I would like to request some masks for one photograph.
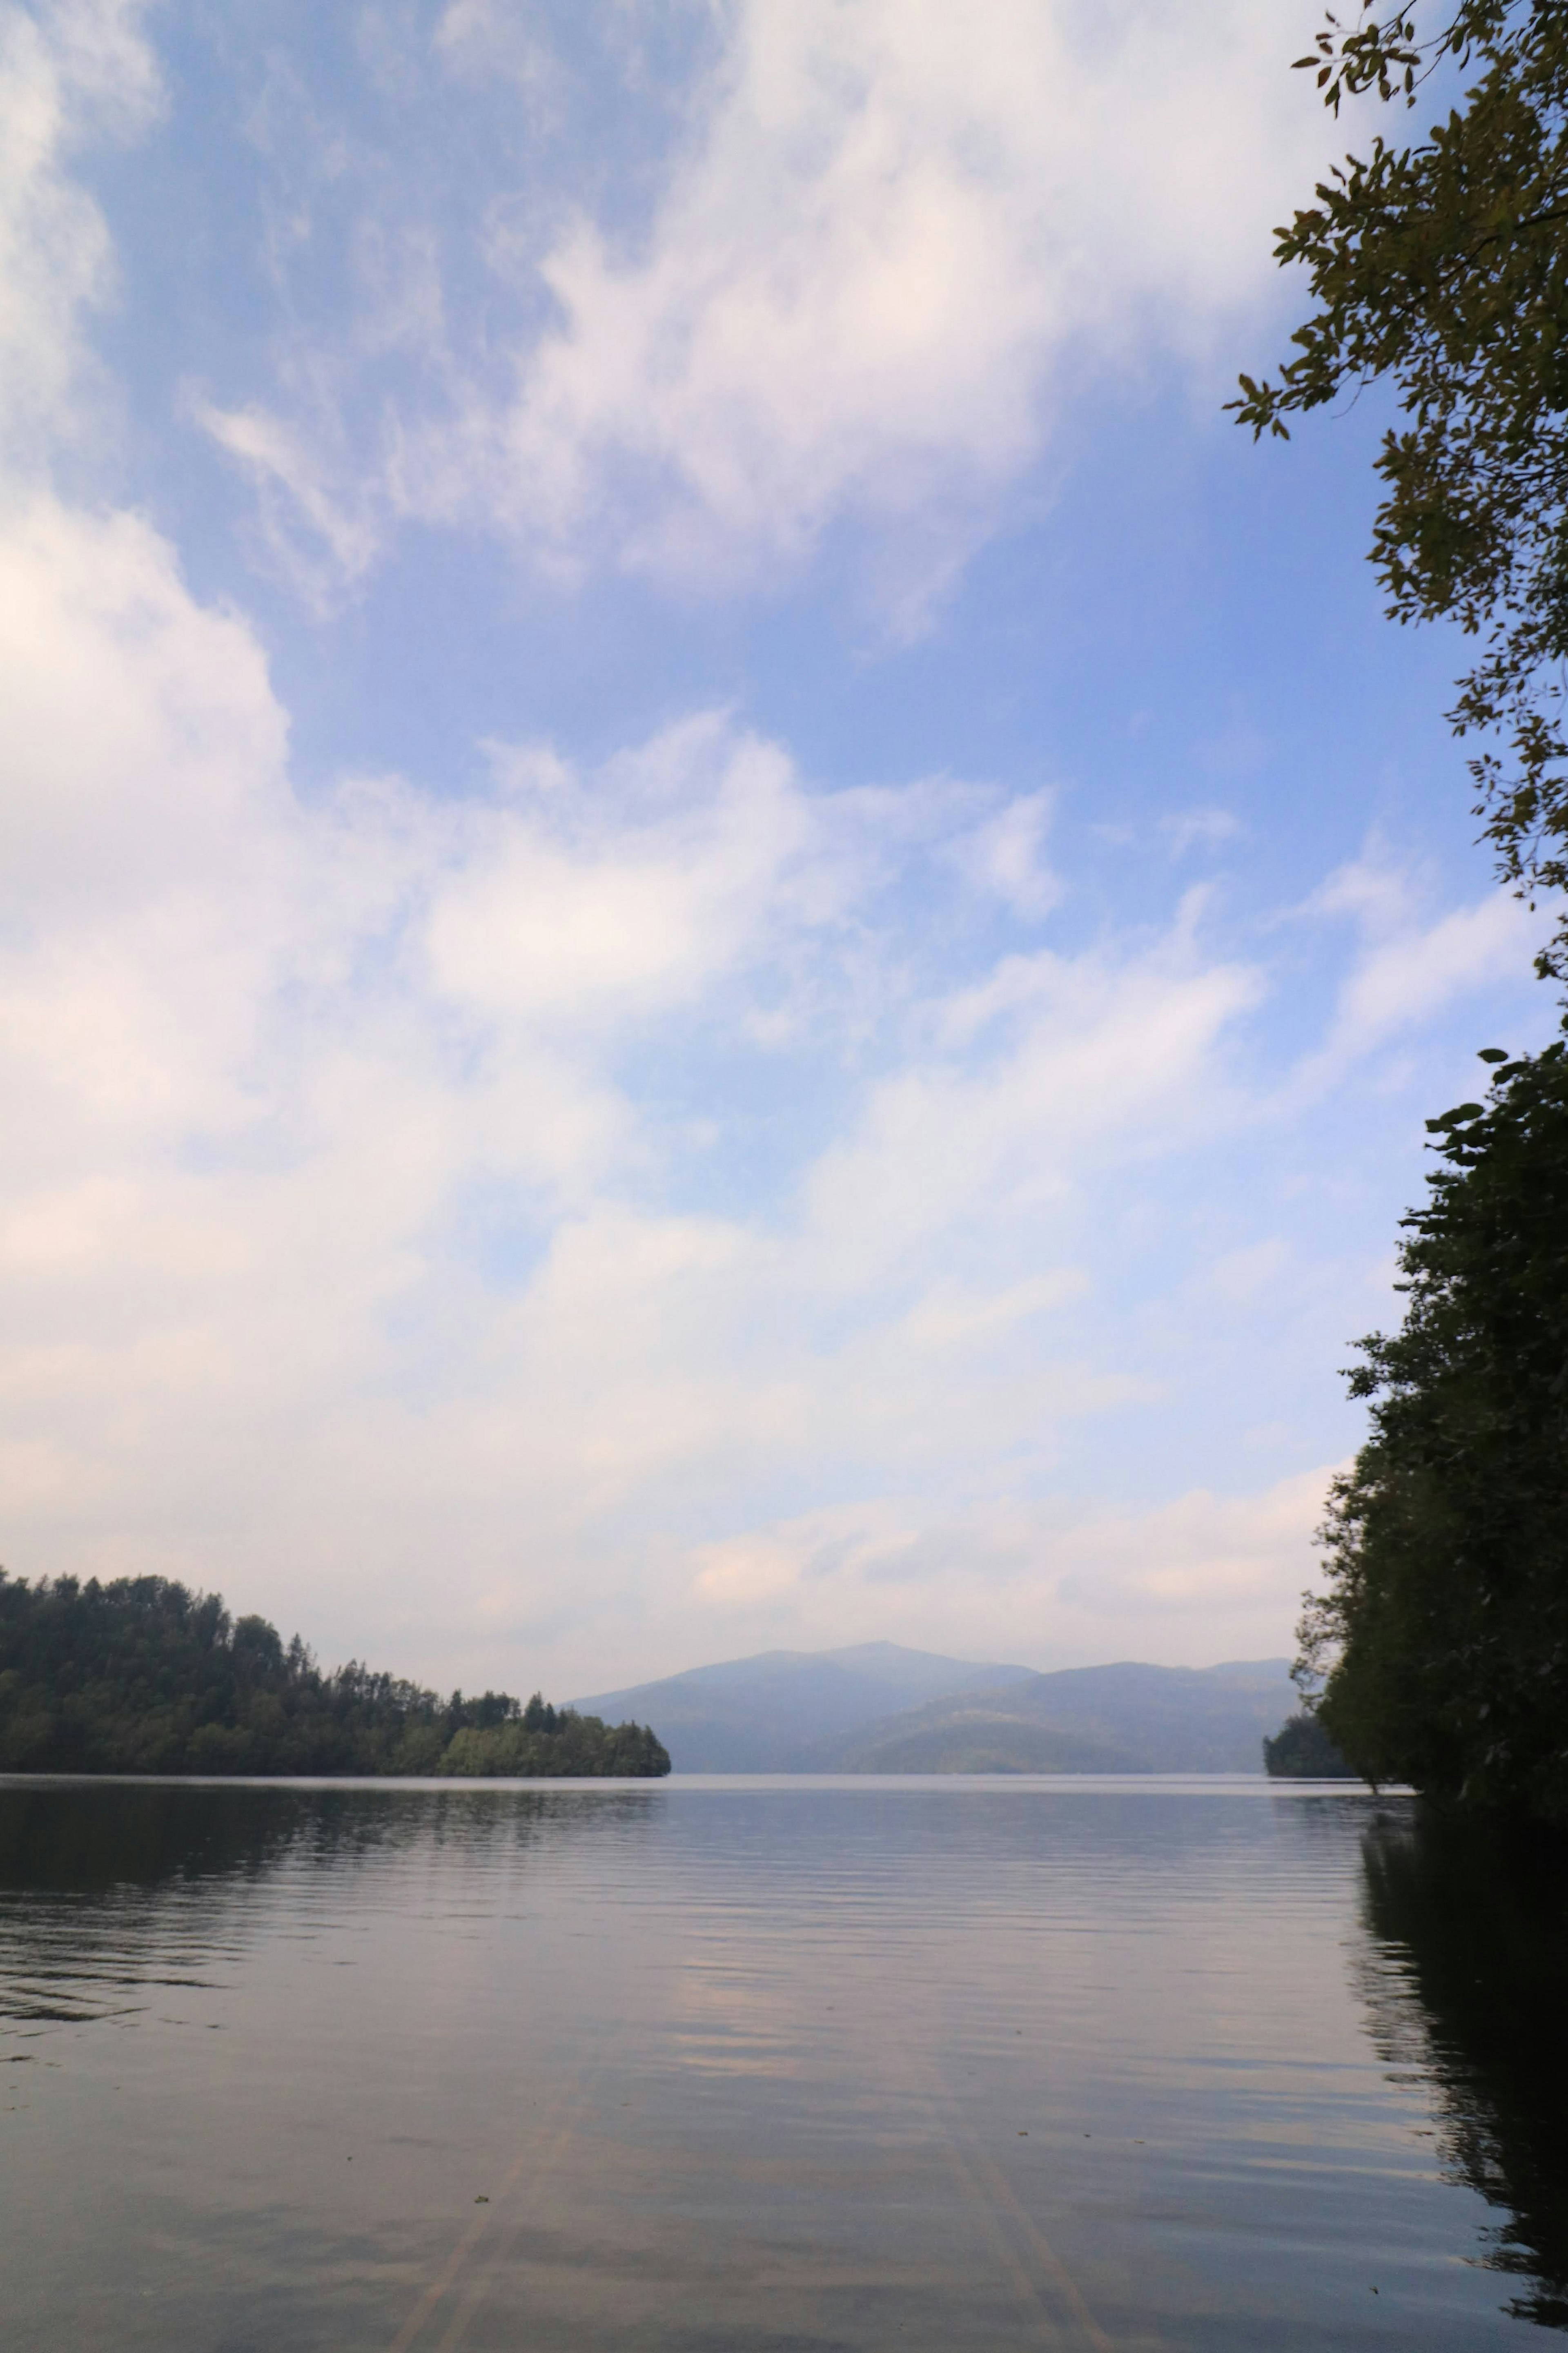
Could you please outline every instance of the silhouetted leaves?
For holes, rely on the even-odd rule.
[[[1315,311],[1291,338],[1296,349],[1275,383],[1241,376],[1241,397],[1229,405],[1254,431],[1288,438],[1286,420],[1384,380],[1397,392],[1405,427],[1386,431],[1375,466],[1386,492],[1375,518],[1371,554],[1399,622],[1449,617],[1482,644],[1449,717],[1459,735],[1501,735],[1505,756],[1485,750],[1470,763],[1482,818],[1504,874],[1525,892],[1568,883],[1568,740],[1563,728],[1562,661],[1568,653],[1568,12],[1559,0],[1462,0],[1445,25],[1423,43],[1414,12],[1363,9],[1351,31],[1331,19],[1310,59],[1329,106],[1364,92],[1414,105],[1417,81],[1448,61],[1481,70],[1458,104],[1415,145],[1397,146],[1376,135],[1365,157],[1351,156],[1278,233],[1277,259],[1307,267]],[[1568,971],[1568,925],[1540,966]]]
[[[1426,1207],[1405,1218],[1400,1258],[1408,1303],[1402,1330],[1364,1339],[1349,1387],[1372,1401],[1371,1437],[1333,1492],[1326,1528],[1329,1590],[1306,1607],[1298,1675],[1304,1687],[1329,1670],[1318,1711],[1324,1727],[1360,1772],[1510,1812],[1568,1821],[1568,1053],[1559,1041],[1539,1055],[1495,1066],[1489,1106],[1469,1106],[1436,1124],[1440,1160]]]

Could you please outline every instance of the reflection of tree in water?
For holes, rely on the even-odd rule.
[[[7,1893],[89,1896],[131,1887],[150,1888],[173,1878],[207,1879],[256,1874],[279,1860],[300,1836],[306,1817],[289,1793],[259,1788],[233,1788],[216,1805],[207,1788],[186,1784],[14,1785],[0,1790],[0,1889]]]
[[[503,1839],[528,1845],[542,1832],[620,1823],[644,1810],[640,1796],[595,1790],[590,1799],[554,1788],[477,1789],[271,1783],[117,1782],[96,1779],[0,1784],[0,1891],[88,1894],[179,1879],[195,1883],[255,1877],[289,1857],[335,1865],[380,1852],[422,1845],[488,1848]]]
[[[1364,1845],[1367,1924],[1384,1956],[1368,1988],[1375,2038],[1384,2055],[1400,2064],[1418,2056],[1436,2086],[1446,2168],[1508,2215],[1494,2232],[1489,2263],[1530,2283],[1506,2307],[1518,2317],[1568,2330],[1568,1846],[1421,1811],[1409,1820],[1375,1827]]]
[[[641,1790],[579,1792],[552,1788],[493,1789],[439,1787],[106,1781],[0,1783],[0,2021],[58,2022],[109,2014],[131,1987],[203,1984],[247,1944],[258,1905],[281,1873],[295,1875],[301,1904],[312,1882],[339,1892],[362,1867],[415,1855],[481,1862],[593,1831],[623,1831],[647,1810]]]

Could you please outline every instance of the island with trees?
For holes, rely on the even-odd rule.
[[[84,1583],[68,1576],[30,1583],[0,1571],[0,1771],[268,1776],[660,1777],[671,1769],[668,1755],[651,1729],[631,1722],[615,1726],[532,1696],[525,1704],[505,1693],[442,1695],[355,1662],[324,1672],[297,1635],[288,1645],[262,1617],[231,1617],[222,1599],[156,1575]]]

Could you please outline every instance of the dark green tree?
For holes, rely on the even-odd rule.
[[[1568,755],[1562,665],[1568,653],[1568,5],[1553,0],[1452,0],[1430,25],[1418,6],[1380,16],[1374,0],[1348,29],[1332,17],[1307,59],[1336,116],[1344,100],[1368,94],[1388,105],[1415,105],[1432,74],[1458,99],[1424,138],[1407,145],[1376,135],[1364,157],[1352,156],[1277,235],[1280,264],[1306,267],[1314,304],[1276,381],[1242,377],[1237,417],[1255,432],[1288,436],[1287,420],[1378,382],[1393,387],[1402,413],[1375,459],[1384,491],[1370,553],[1400,623],[1448,617],[1479,643],[1449,717],[1458,735],[1475,738],[1476,810],[1504,873],[1524,895],[1568,883]],[[1568,975],[1568,923],[1541,960],[1542,971]]]
[[[1406,1216],[1400,1258],[1408,1305],[1401,1330],[1364,1339],[1350,1388],[1371,1402],[1370,1438],[1332,1494],[1326,1527],[1327,1591],[1306,1603],[1297,1677],[1306,1689],[1326,1675],[1316,1715],[1350,1762],[1371,1780],[1406,1780],[1440,1796],[1546,1820],[1568,1821],[1568,1050],[1559,1041],[1537,1056],[1509,1061],[1496,1049],[1489,1102],[1465,1103],[1429,1124],[1440,1161],[1425,1206]]]
[[[1264,1737],[1262,1747],[1266,1773],[1272,1778],[1359,1778],[1314,1713],[1304,1708],[1290,1716],[1273,1737]]]
[[[656,1776],[669,1771],[669,1757],[653,1733],[633,1724],[615,1727],[532,1698],[526,1708],[504,1692],[447,1697],[353,1662],[325,1673],[297,1636],[286,1648],[273,1626],[258,1616],[232,1620],[221,1599],[157,1576],[82,1583],[68,1577],[30,1584],[0,1572],[0,1771],[234,1774],[446,1774],[520,1776]]]

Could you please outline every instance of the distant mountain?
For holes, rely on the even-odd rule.
[[[1030,1675],[995,1690],[951,1695],[816,1746],[809,1761],[812,1770],[879,1772],[1262,1772],[1261,1739],[1278,1729],[1299,1704],[1286,1659],[1229,1663],[1205,1670],[1164,1668],[1132,1662]]]
[[[1032,1678],[1028,1669],[952,1659],[887,1642],[872,1642],[824,1652],[773,1651],[574,1702],[580,1711],[653,1725],[679,1772],[731,1772],[830,1769],[813,1761],[816,1746],[952,1694],[987,1691]]]
[[[899,1772],[1262,1772],[1262,1736],[1276,1733],[1298,1704],[1286,1660],[1231,1662],[1201,1671],[1130,1663],[1048,1672],[956,1660],[876,1642],[827,1652],[772,1651],[579,1700],[578,1708],[614,1720],[628,1715],[653,1726],[679,1772],[814,1771]]]

